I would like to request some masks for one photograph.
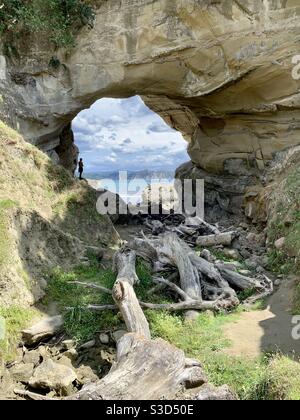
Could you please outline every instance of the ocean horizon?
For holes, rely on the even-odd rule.
[[[136,205],[142,202],[143,191],[151,184],[174,185],[175,173],[172,171],[151,171],[146,170],[142,171],[127,171],[127,179],[120,179],[120,173],[125,171],[115,171],[111,172],[107,171],[103,171],[87,173],[85,175],[91,186],[96,189],[105,189],[113,193],[117,194],[128,204],[130,203]]]

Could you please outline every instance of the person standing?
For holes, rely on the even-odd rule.
[[[82,174],[83,174],[84,166],[83,160],[82,157],[79,161],[79,166],[78,170],[79,174],[79,179],[81,180],[83,179]]]

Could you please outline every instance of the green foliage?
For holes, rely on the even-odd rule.
[[[21,308],[17,306],[4,307],[0,306],[0,316],[5,320],[6,332],[4,340],[0,340],[0,360],[12,361],[15,355],[16,346],[20,338],[20,332],[27,324],[37,313],[35,310],[31,309]]]
[[[57,302],[60,310],[64,313],[65,325],[66,332],[72,337],[79,341],[86,341],[94,337],[95,333],[100,330],[117,326],[121,323],[114,312],[105,311],[102,313],[97,313],[88,311],[83,307],[89,304],[113,304],[112,296],[79,286],[70,284],[70,282],[80,279],[81,281],[90,282],[101,285],[107,288],[112,288],[116,278],[114,273],[110,270],[105,270],[101,269],[96,261],[91,261],[90,267],[80,266],[76,268],[71,272],[65,272],[59,269],[54,270],[50,275],[47,293],[47,297],[44,303],[48,300]],[[68,310],[65,308],[73,308]]]
[[[8,37],[6,53],[10,55],[14,52],[14,48],[11,42],[21,38],[24,34],[35,33],[46,36],[56,47],[65,47],[67,48],[75,46],[75,33],[82,27],[86,25],[92,28],[95,17],[94,11],[89,1],[77,0],[29,0],[25,1],[17,0],[1,0],[3,5],[0,9],[0,35]]]
[[[268,237],[271,243],[282,237],[286,238],[284,249],[280,251],[274,250],[269,253],[269,267],[271,270],[285,274],[299,270],[300,265],[300,167],[295,167],[290,172],[286,179],[274,193],[273,202],[274,200],[274,207],[273,212],[274,216],[269,224]]]
[[[273,400],[300,400],[300,365],[298,362],[291,359],[287,357],[278,355],[273,358],[266,373],[266,380],[267,388],[266,399]]]
[[[49,276],[49,280],[46,299],[43,300],[46,305],[50,301],[56,301],[61,309],[64,313],[65,323],[65,327],[68,334],[79,341],[86,341],[93,338],[97,331],[122,326],[122,322],[117,316],[116,312],[104,311],[100,313],[96,313],[85,310],[83,307],[89,304],[113,304],[113,300],[111,296],[100,292],[79,286],[70,284],[70,282],[80,279],[80,281],[95,283],[110,289],[112,289],[117,276],[110,270],[105,270],[100,267],[96,257],[89,255],[90,262],[89,266],[83,265],[76,268],[70,272],[65,272],[60,269],[55,269]],[[142,261],[138,261],[137,268],[137,272],[140,282],[136,289],[137,294],[140,299],[149,299],[147,292],[151,284],[151,271]],[[161,299],[153,297],[151,302],[162,302]],[[72,308],[72,310],[66,310],[66,308]]]

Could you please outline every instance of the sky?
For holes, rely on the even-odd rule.
[[[75,142],[80,150],[80,155],[83,159],[85,164],[85,172],[129,170],[136,171],[145,169],[152,170],[173,170],[190,159],[187,154],[187,144],[180,133],[172,129],[156,114],[145,105],[140,97],[136,96],[128,99],[115,99],[105,98],[95,102],[91,108],[81,112],[73,121],[73,129],[75,136]]]

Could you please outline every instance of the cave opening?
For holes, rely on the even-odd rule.
[[[175,176],[175,170],[182,164],[190,159],[187,153],[187,143],[180,132],[174,129],[165,122],[163,118],[146,106],[140,96],[133,96],[126,99],[104,98],[97,101],[88,109],[81,111],[72,122],[73,139],[77,156],[74,162],[78,159],[83,159],[84,167],[84,177],[95,189],[103,188],[115,193],[121,192],[120,196],[128,203],[136,204],[142,200],[141,179],[145,187],[151,183],[172,184]],[[130,188],[126,190],[120,183],[124,182],[124,173]],[[78,167],[74,173],[78,177]],[[123,179],[119,178],[122,173]]]

